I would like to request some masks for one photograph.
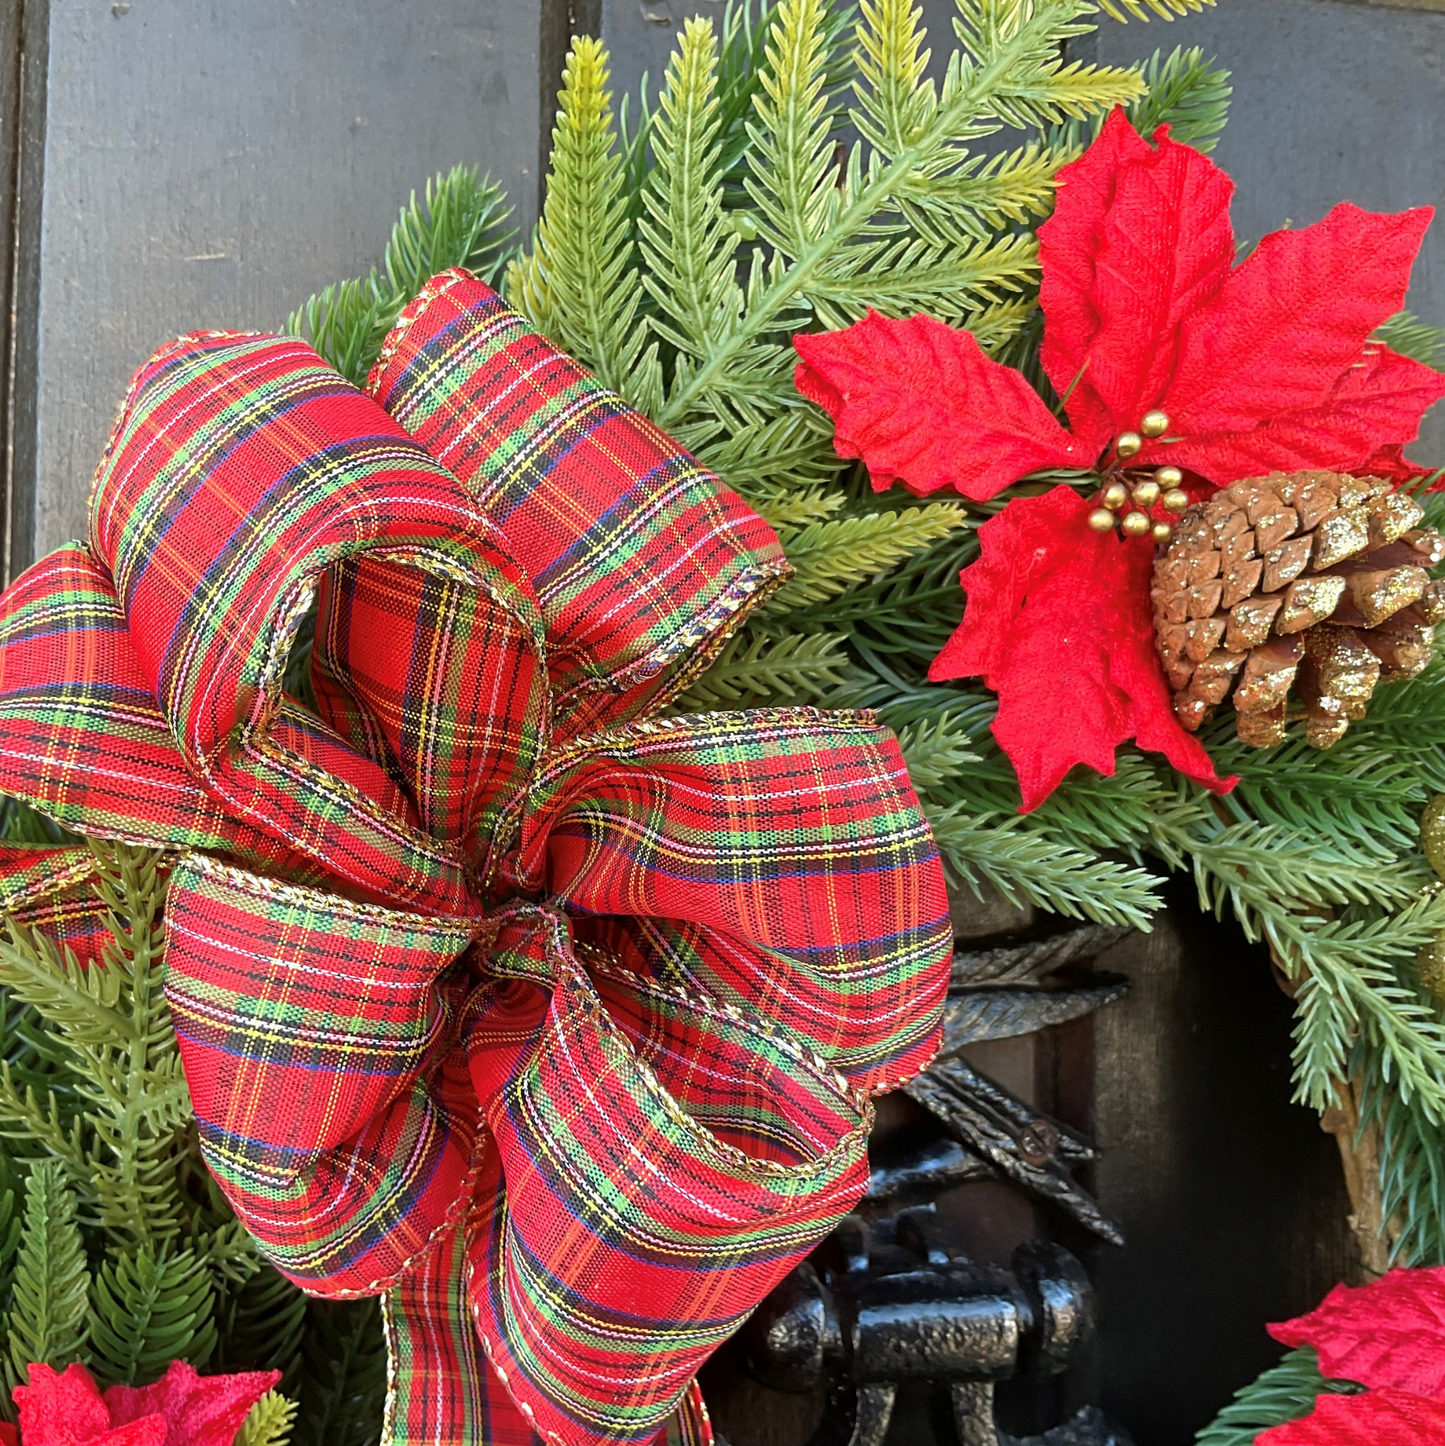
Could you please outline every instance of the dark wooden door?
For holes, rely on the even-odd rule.
[[[273,327],[313,289],[368,267],[409,190],[455,162],[479,163],[507,186],[525,231],[537,216],[544,141],[567,34],[598,27],[612,49],[619,91],[661,74],[676,26],[688,14],[722,15],[723,0],[245,0],[0,0],[0,337],[6,576],[82,530],[89,480],[128,374],[165,337],[200,326]],[[1105,1152],[1091,1183],[1129,1237],[1127,1248],[1089,1247],[1103,1322],[1093,1353],[1061,1388],[1071,1405],[1096,1400],[1132,1429],[1140,1446],[1177,1446],[1274,1354],[1261,1322],[1305,1309],[1350,1265],[1335,1151],[1311,1114],[1288,1103],[1289,1004],[1273,985],[1266,958],[1233,928],[1202,918],[1182,885],[1154,933],[1121,943],[1098,963],[1133,978],[1131,996],[1090,1021],[984,1050],[977,1062],[1020,1094],[1096,1135]],[[1401,8],[1310,0],[1222,0],[1217,10],[1171,26],[1113,26],[1084,46],[1113,61],[1181,43],[1202,45],[1235,72],[1235,113],[1217,154],[1240,183],[1236,214],[1242,236],[1312,219],[1345,196],[1378,209],[1437,201],[1445,171],[1445,0],[1400,0]],[[1002,1257],[1023,1234],[1069,1232],[1054,1218],[1001,1186],[965,1187],[943,1202],[951,1226],[979,1257]],[[777,1405],[740,1387],[728,1423],[736,1446],[788,1439]],[[1411,304],[1427,321],[1445,322],[1445,229],[1427,242]],[[974,939],[1040,929],[1042,920],[1001,907],[960,909],[960,932]],[[921,1415],[901,1416],[891,1439],[922,1443],[931,1429]],[[946,24],[949,0],[923,0],[930,24]]]

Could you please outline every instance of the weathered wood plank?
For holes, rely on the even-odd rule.
[[[277,0],[121,0],[60,0],[51,7],[44,128],[44,199],[38,244],[39,291],[34,334],[33,519],[18,497],[15,564],[19,566],[82,531],[90,476],[129,374],[160,341],[194,327],[270,328],[312,290],[375,260],[400,202],[433,173],[461,161],[479,163],[508,186],[525,227],[535,215],[542,94],[539,66],[541,0],[486,4],[451,0],[420,6],[330,0],[322,7]]]
[[[0,265],[5,266],[3,315],[0,319],[0,399],[4,492],[4,582],[14,574],[14,536],[29,528],[34,509],[36,322],[38,312],[44,145],[44,116],[48,45],[49,0],[19,0],[6,10],[0,52],[8,66],[4,111],[9,132],[1,151],[6,158],[4,242],[0,244]]]

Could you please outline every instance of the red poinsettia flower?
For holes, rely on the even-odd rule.
[[[1355,1289],[1338,1285],[1312,1313],[1269,1327],[1271,1335],[1286,1346],[1311,1346],[1318,1352],[1320,1369],[1326,1377],[1356,1381],[1370,1389],[1359,1395],[1321,1394],[1311,1415],[1269,1429],[1258,1436],[1259,1446],[1433,1446],[1445,1439],[1445,1268],[1392,1270],[1375,1283]]]
[[[1163,466],[1177,468],[1191,497],[1269,470],[1325,469],[1403,479],[1423,472],[1402,456],[1425,410],[1445,393],[1445,376],[1370,339],[1377,326],[1401,307],[1431,209],[1382,216],[1342,203],[1314,226],[1270,234],[1238,267],[1228,210],[1233,184],[1207,157],[1157,131],[1150,145],[1117,110],[1084,156],[1060,170],[1056,213],[1039,229],[1044,333],[1040,362],[1063,401],[1067,430],[1020,374],[988,358],[971,335],[922,316],[893,321],[874,314],[841,332],[796,336],[798,390],[832,414],[839,455],[862,457],[880,491],[896,480],[920,494],[947,486],[982,501],[1030,473],[1071,468],[1134,480]],[[1226,791],[1202,747],[1178,724],[1153,646],[1148,590],[1153,540],[1090,532],[1087,506],[1072,489],[1058,488],[1043,499],[1017,499],[980,530],[982,558],[962,575],[969,601],[963,622],[930,670],[936,680],[980,674],[1000,698],[995,734],[1019,772],[1024,811],[1037,806],[1077,762],[1112,774],[1115,746],[1131,737],[1203,784]]]
[[[72,1364],[59,1373],[41,1363],[28,1366],[28,1384],[15,1387],[12,1393],[19,1408],[21,1446],[229,1446],[255,1403],[280,1380],[280,1372],[270,1371],[201,1377],[189,1364],[175,1360],[160,1381],[143,1388],[116,1385],[101,1393],[84,1365]]]

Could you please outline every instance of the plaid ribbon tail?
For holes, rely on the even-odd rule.
[[[91,885],[99,870],[99,859],[88,846],[50,846],[0,845],[0,910],[7,928],[17,925],[49,940],[63,955],[66,950],[82,964],[99,957],[112,936],[108,910]]]
[[[449,1231],[423,1264],[408,1273],[382,1298],[388,1357],[388,1395],[380,1446],[461,1446],[465,1443],[484,1443],[488,1446],[543,1446],[481,1352],[467,1300],[467,1253],[461,1224]]]
[[[479,1347],[468,1301],[469,1274],[464,1233],[460,1225],[445,1236],[424,1264],[409,1273],[381,1299],[388,1356],[388,1390],[380,1446],[545,1446]],[[656,1441],[656,1446],[714,1446],[715,1439],[700,1387],[694,1379]]]

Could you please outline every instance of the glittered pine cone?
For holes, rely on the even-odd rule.
[[[1168,548],[1156,562],[1152,596],[1157,645],[1173,690],[1175,714],[1190,731],[1197,730],[1232,691],[1240,741],[1263,748],[1284,738],[1287,696],[1297,684],[1309,744],[1329,748],[1363,712],[1377,684],[1416,676],[1431,660],[1433,626],[1445,618],[1445,581],[1431,581],[1427,568],[1445,557],[1445,537],[1419,525],[1424,512],[1414,499],[1380,479],[1307,471],[1238,481],[1182,514]]]

